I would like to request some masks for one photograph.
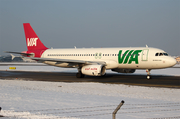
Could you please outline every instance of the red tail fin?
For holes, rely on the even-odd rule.
[[[34,31],[30,24],[31,23],[23,23],[24,29],[26,40],[27,47],[28,51],[31,51],[34,50],[32,51],[37,50],[44,50],[48,49],[48,48],[44,46],[44,45],[40,40],[39,38]]]

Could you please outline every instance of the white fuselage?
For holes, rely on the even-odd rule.
[[[127,48],[92,48],[64,49],[47,49],[41,56],[41,58],[48,58],[72,60],[94,61],[104,61],[106,64],[106,69],[113,69],[117,68],[124,69],[158,69],[165,68],[173,66],[176,62],[174,58],[171,57],[166,55],[165,51],[161,50],[161,49],[146,47],[131,47]],[[59,63],[51,61],[45,61],[44,63],[51,65],[62,67],[77,67],[76,65],[70,64],[66,62],[67,63]]]

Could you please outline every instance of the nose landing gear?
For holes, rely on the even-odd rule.
[[[151,69],[146,69],[147,75],[147,80],[151,79],[151,77],[150,73]]]

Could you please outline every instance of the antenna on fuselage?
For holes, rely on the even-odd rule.
[[[76,49],[76,46],[73,47]]]
[[[147,49],[148,47],[148,45],[146,44]]]

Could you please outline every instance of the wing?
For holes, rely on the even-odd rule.
[[[31,56],[32,54],[31,53],[27,53],[17,52],[5,51],[5,53],[9,53],[20,54],[26,57],[27,59],[30,59],[43,62],[47,61],[56,62],[57,64],[60,63],[68,63],[73,65],[77,65],[86,64],[84,65],[93,64],[106,65],[106,62],[104,61],[92,61],[78,60],[67,59],[63,59],[49,58],[41,58],[31,57],[27,57],[25,56]]]
[[[38,61],[43,61],[41,62],[46,61],[50,61],[59,63],[63,63],[76,64],[86,64],[84,65],[93,64],[106,65],[106,62],[102,61],[92,61],[78,60],[67,59],[63,59],[49,58],[43,58],[29,57],[32,59]]]

